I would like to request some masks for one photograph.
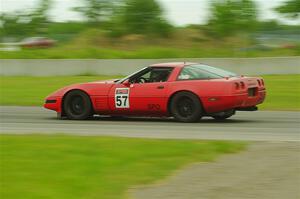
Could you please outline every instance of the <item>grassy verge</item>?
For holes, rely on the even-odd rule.
[[[298,74],[296,75],[269,75],[263,76],[264,78],[267,90],[267,96],[265,102],[261,105],[259,107],[264,110],[285,110],[300,111],[300,75]]]
[[[112,79],[118,77],[102,76],[71,76],[67,77],[0,77],[0,105],[42,105],[46,96],[60,87],[74,83],[92,81],[104,79]],[[300,91],[299,93],[300,85],[300,74],[296,75],[271,75],[263,76],[265,80],[267,89],[267,97],[265,102],[259,107],[265,110],[300,110]]]
[[[115,79],[119,77],[113,76],[78,76],[56,77],[5,77],[1,76],[0,79],[0,105],[21,105],[30,106],[34,105],[41,106],[44,102],[44,98],[51,93],[61,87],[76,83],[93,81],[109,79]]]
[[[211,57],[247,57],[294,56],[300,54],[300,46],[292,49],[282,48],[274,49],[262,48],[262,46],[256,44],[255,39],[249,35],[241,34],[221,39],[216,39],[210,36],[204,31],[199,28],[176,28],[170,37],[162,38],[151,35],[128,35],[118,38],[112,38],[107,35],[107,32],[97,28],[76,27],[76,29],[81,33],[62,36],[62,34],[56,35],[52,33],[48,37],[58,39],[57,45],[51,48],[45,49],[23,49],[19,51],[0,51],[0,59],[62,59],[77,58],[75,59],[86,58],[109,59],[125,58],[129,59],[144,58],[150,58],[154,59],[161,58],[188,58]]]
[[[92,47],[86,48],[76,47],[78,48],[70,47],[60,47],[52,49],[26,49],[19,51],[0,51],[0,58],[3,59],[76,59],[137,59],[148,59],[171,58],[187,58],[185,57],[194,58],[204,58],[211,57],[209,58],[230,57],[265,57],[288,56],[298,56],[300,53],[293,49],[277,49],[266,51],[261,50],[245,51],[241,51],[229,48],[197,48],[193,47],[187,48],[173,48],[150,46],[145,47],[141,47],[133,50],[126,50],[110,48],[100,48]]]
[[[79,198],[119,198],[117,199],[126,197],[126,191],[131,187],[137,185],[150,183],[166,176],[175,170],[189,163],[203,161],[212,161],[221,154],[237,152],[245,148],[246,144],[242,142],[214,141],[189,141],[167,140],[123,138],[100,137],[54,136],[44,136],[36,135],[22,136],[0,135],[0,197],[8,199],[13,198],[31,199],[50,198],[70,198],[74,199]]]

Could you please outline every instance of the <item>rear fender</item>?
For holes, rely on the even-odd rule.
[[[196,93],[190,90],[178,90],[174,92],[168,97],[167,108],[167,114],[170,115],[171,115],[170,105],[172,100],[175,95],[181,92],[189,92],[195,95],[198,99],[203,109],[203,110],[205,114],[206,112],[201,99]]]

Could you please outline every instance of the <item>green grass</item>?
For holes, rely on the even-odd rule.
[[[1,76],[0,79],[0,105],[24,105],[28,106],[35,105],[41,106],[44,102],[45,97],[59,88],[75,83],[89,82],[92,81],[110,79],[115,79],[120,77],[114,76],[79,76],[57,77],[5,77]]]
[[[62,24],[49,27],[53,31],[49,34],[50,38],[59,39],[57,45],[51,48],[45,49],[23,49],[19,51],[14,51],[8,52],[4,51],[0,51],[0,59],[82,59],[86,58],[107,59],[118,59],[122,58],[133,59],[153,58],[151,59],[164,58],[179,58],[222,57],[259,57],[282,56],[293,56],[300,55],[300,45],[293,49],[285,49],[281,48],[275,49],[255,49],[256,45],[248,35],[241,34],[224,39],[216,39],[209,36],[203,31],[197,28],[182,28],[176,29],[170,37],[164,38],[159,38],[152,35],[128,35],[118,38],[114,38],[108,37],[106,32],[100,29],[91,28],[85,29],[86,27],[82,24],[73,24],[70,28],[74,30],[64,35],[59,34],[56,38],[54,32],[61,28]],[[253,47],[253,50],[241,50]],[[78,31],[78,34],[72,34]]]
[[[107,198],[112,199],[126,198],[126,193],[130,187],[152,183],[156,180],[161,179],[187,164],[201,161],[205,162],[214,160],[221,154],[237,152],[245,148],[246,143],[240,142],[216,141],[189,141],[167,140],[123,138],[99,137],[87,137],[54,135],[52,136],[30,135],[0,135],[0,198],[11,199],[21,198],[24,199],[51,199],[83,199]]]
[[[2,77],[0,79],[0,105],[36,105],[41,106],[43,103],[46,96],[57,89],[73,83],[93,81],[97,80],[118,78],[119,77],[103,76],[79,76],[57,77]],[[300,110],[300,74],[296,75],[267,75],[262,77],[264,77],[267,89],[267,97],[265,102],[261,105],[259,107],[265,110]]]
[[[269,75],[263,76],[267,90],[267,96],[265,102],[261,105],[259,107],[264,110],[285,110],[300,111],[300,74],[296,74],[298,75]]]
[[[196,47],[182,48],[172,47],[174,48],[151,46],[145,46],[143,47],[139,47],[135,49],[129,49],[101,48],[92,47],[84,48],[58,47],[51,49],[25,49],[18,51],[0,51],[0,59],[148,59],[171,58],[208,58],[231,57],[265,57],[288,56],[299,56],[299,51],[292,49],[277,49],[265,51],[258,50],[248,51],[240,51],[236,49],[228,48],[202,48]]]

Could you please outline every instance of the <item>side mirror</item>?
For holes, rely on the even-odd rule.
[[[129,87],[131,83],[130,83],[128,79],[126,80],[122,83],[122,84],[127,87]]]

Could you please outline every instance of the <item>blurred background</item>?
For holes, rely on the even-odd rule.
[[[179,168],[188,168],[187,164],[204,162],[208,170],[200,166],[196,171],[189,171],[187,178],[178,178],[177,186],[168,187],[170,198],[184,190],[193,196],[180,198],[212,198],[216,199],[253,198],[300,199],[299,135],[300,111],[300,0],[0,0],[0,199],[36,199],[47,198],[60,199],[105,198],[114,199],[127,198],[133,188],[162,181],[168,176],[176,174]],[[42,108],[46,96],[58,89],[74,83],[120,78],[145,66],[166,61],[188,61],[199,62],[223,68],[241,74],[263,76],[267,90],[267,98],[256,113],[238,113],[235,118],[226,122],[218,122],[208,119],[192,125],[172,123],[167,119],[156,119],[96,118],[86,121],[57,120],[55,113]],[[158,198],[141,189],[135,198]],[[215,163],[226,153],[230,159],[221,159],[217,167]],[[174,138],[182,138],[187,140],[178,140]],[[208,139],[225,139],[220,141]],[[117,135],[131,137],[122,138]],[[131,138],[135,136],[145,138]]]
[[[162,58],[237,57],[280,56],[292,56],[300,54],[300,20],[299,16],[300,0],[184,0],[66,0],[62,1],[56,0],[1,0],[0,11],[0,58],[49,58],[53,59],[74,58]]]

